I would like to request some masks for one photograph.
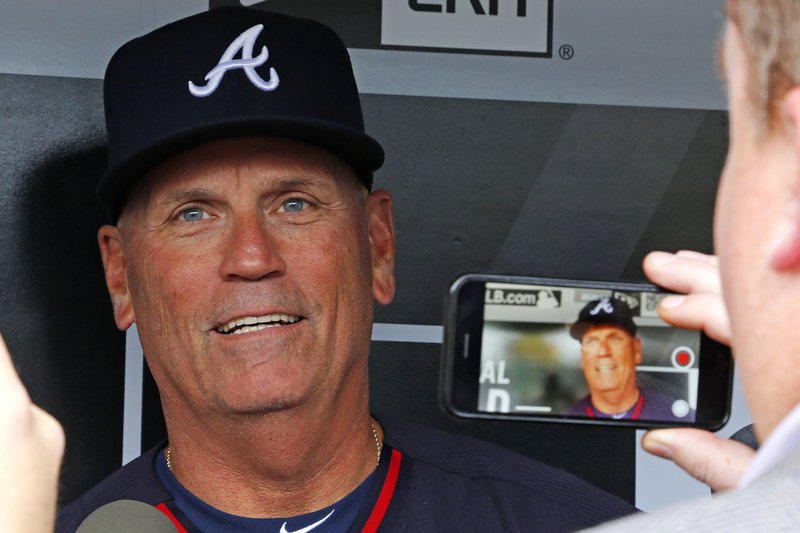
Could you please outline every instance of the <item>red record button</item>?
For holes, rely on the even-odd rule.
[[[671,356],[672,365],[677,368],[689,368],[694,366],[695,360],[695,352],[690,348],[685,346],[681,346],[674,349]]]

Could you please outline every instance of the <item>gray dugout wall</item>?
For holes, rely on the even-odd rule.
[[[272,0],[242,3],[322,20],[338,30],[350,49],[363,99],[368,130],[387,148],[387,163],[376,176],[376,186],[392,191],[396,208],[398,292],[394,304],[377,310],[371,362],[372,398],[374,412],[430,424],[489,440],[567,470],[646,509],[708,491],[665,462],[643,456],[634,431],[559,424],[466,421],[447,416],[438,405],[438,389],[444,294],[457,274],[475,272],[611,280],[642,280],[641,259],[650,249],[712,251],[711,224],[715,190],[727,146],[725,99],[714,69],[714,42],[720,29],[722,0],[675,2],[671,0],[503,0],[483,2],[431,0]],[[105,156],[100,78],[111,54],[122,42],[176,18],[237,0],[141,0],[123,3],[5,0],[0,7],[0,216],[0,326],[33,399],[60,418],[68,434],[60,501],[67,502],[165,435],[156,390],[143,364],[135,332],[117,333],[103,285],[94,231],[106,220],[92,193]],[[737,392],[729,433],[747,423],[748,415]]]

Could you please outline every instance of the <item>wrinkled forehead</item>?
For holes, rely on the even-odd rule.
[[[588,338],[602,338],[610,336],[616,333],[623,335],[627,339],[631,339],[633,338],[627,330],[614,324],[595,324],[587,328],[582,338],[584,341]]]
[[[123,214],[134,205],[138,207],[146,206],[162,197],[182,191],[209,189],[219,190],[239,185],[243,179],[259,179],[266,183],[280,180],[284,187],[294,185],[329,189],[366,190],[353,169],[334,154],[310,144],[285,138],[244,137],[218,140],[193,147],[165,160],[147,172],[128,194],[123,205]]]

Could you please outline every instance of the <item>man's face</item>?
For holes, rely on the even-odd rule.
[[[282,139],[248,138],[211,142],[173,157],[151,171],[128,199],[118,227],[101,228],[100,241],[118,325],[123,329],[135,321],[149,365],[158,384],[165,407],[176,401],[198,413],[258,413],[303,405],[328,406],[349,395],[364,394],[372,321],[372,298],[387,304],[393,295],[392,265],[393,245],[390,198],[383,190],[369,195],[350,170],[331,154],[306,144]]]
[[[787,410],[775,402],[785,402],[783,395],[774,392],[780,390],[797,390],[789,382],[792,372],[786,372],[786,363],[795,351],[797,328],[794,319],[797,308],[795,280],[775,270],[770,263],[778,241],[785,240],[790,221],[797,218],[792,192],[797,186],[796,156],[792,142],[787,135],[773,132],[759,133],[756,113],[747,95],[748,67],[736,26],[729,22],[725,32],[724,59],[729,99],[730,145],[718,192],[714,228],[715,249],[719,257],[723,291],[732,329],[732,342],[745,393],[757,424],[758,437],[763,438]]]
[[[613,325],[598,325],[588,328],[581,339],[582,366],[587,383],[591,393],[606,392],[620,392],[633,390],[636,386],[636,365],[641,362],[641,343],[639,339],[632,336],[625,330]]]

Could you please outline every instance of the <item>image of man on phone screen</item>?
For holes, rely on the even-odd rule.
[[[681,421],[686,422],[693,420],[694,414],[666,384],[661,385],[657,379],[637,379],[636,366],[642,363],[642,341],[637,335],[637,326],[634,322],[630,308],[626,302],[618,298],[604,297],[592,301],[582,308],[576,321],[570,328],[570,335],[581,343],[581,365],[589,391],[587,395],[565,410],[564,414],[594,418],[607,418],[637,420]]]

